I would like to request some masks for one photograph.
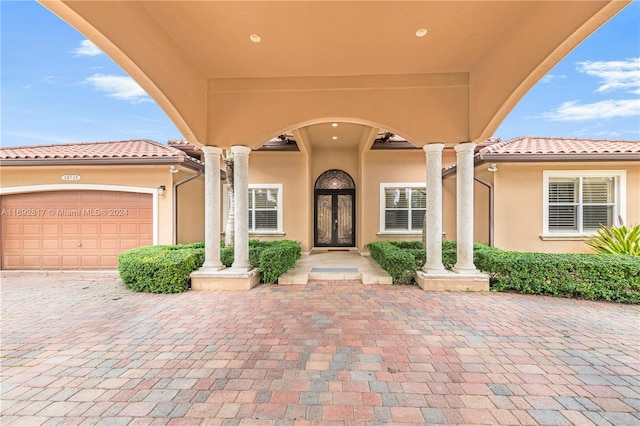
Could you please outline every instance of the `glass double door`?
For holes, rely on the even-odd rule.
[[[354,200],[355,190],[351,189],[343,190],[327,190],[315,189],[315,230],[314,245],[320,247],[351,247],[355,246],[355,205]]]

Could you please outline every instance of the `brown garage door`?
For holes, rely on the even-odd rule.
[[[139,246],[153,244],[152,194],[103,191],[55,191],[49,192],[3,195],[1,199],[2,241],[2,269],[117,269],[117,253]]]

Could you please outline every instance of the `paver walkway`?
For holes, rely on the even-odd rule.
[[[351,424],[593,424],[638,425],[640,417],[638,306],[632,306],[508,294],[435,293],[408,286],[366,286],[356,282],[327,283],[312,280],[307,286],[260,286],[248,292],[188,292],[176,295],[139,294],[128,291],[113,273],[38,273],[2,272],[2,366],[1,425],[79,425],[315,424],[334,425]]]

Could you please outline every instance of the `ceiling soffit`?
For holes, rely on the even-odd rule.
[[[260,146],[265,141],[294,128],[337,119],[386,129],[418,145],[438,140],[447,144],[487,138],[528,89],[572,49],[627,4],[628,0],[550,1],[372,1],[333,2],[315,1],[112,1],[54,0],[41,2],[93,41],[129,73],[160,105],[188,140],[196,144]],[[262,43],[252,43],[248,36],[260,33]],[[424,38],[415,37],[418,28],[429,30]]]

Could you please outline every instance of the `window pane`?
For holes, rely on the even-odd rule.
[[[408,210],[387,210],[385,213],[385,230],[408,230]]]
[[[385,208],[404,208],[408,207],[407,196],[405,188],[385,188]]]
[[[583,208],[583,230],[597,230],[603,225],[611,226],[613,222],[612,218],[613,212],[613,206],[590,205],[592,206],[586,205]]]
[[[251,209],[253,208],[253,204],[254,191],[256,190],[252,189],[249,189],[248,201],[248,205],[249,209]]]
[[[277,189],[255,189],[255,209],[277,209]]]
[[[426,192],[424,188],[419,188],[421,189],[412,189],[411,192],[411,204],[412,208],[419,208],[426,209]]]
[[[572,203],[577,202],[577,186],[578,180],[573,178],[551,178],[549,181],[549,203]]]
[[[583,203],[613,203],[613,178],[603,177],[598,177],[596,178],[583,178]]]
[[[577,231],[577,210],[576,206],[567,206],[549,205],[549,231]]]
[[[412,228],[410,228],[414,231],[422,231],[425,213],[426,213],[426,210],[417,209],[413,209],[415,210],[412,210]]]
[[[248,218],[248,229],[250,230],[254,230],[253,225],[253,212],[251,211],[249,211]]]
[[[277,230],[277,211],[273,210],[259,210],[255,212],[255,222],[256,220],[255,230]]]

